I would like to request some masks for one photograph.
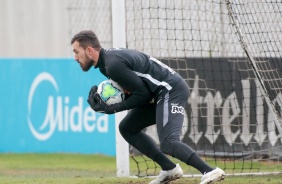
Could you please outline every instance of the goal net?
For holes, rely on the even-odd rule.
[[[178,72],[190,85],[190,94],[185,111],[185,118],[182,131],[181,140],[190,146],[206,161],[213,167],[218,166],[230,174],[238,173],[242,174],[281,172],[282,144],[281,138],[282,92],[282,3],[275,0],[140,0],[125,0],[126,42],[127,48],[140,50],[160,60]],[[93,29],[97,34],[104,47],[111,47],[111,0],[100,1],[96,0],[72,0],[69,7],[70,15],[70,31],[71,35],[83,29]],[[158,175],[160,169],[158,165],[132,147],[130,148],[131,164],[135,166],[131,173],[138,176]],[[159,142],[155,127],[153,126],[143,130],[152,136],[157,143]],[[187,165],[185,174],[196,175],[200,173]]]
[[[282,49],[282,4],[276,1],[266,0],[247,1],[242,0],[125,0],[126,20],[126,42],[128,48],[140,50],[159,59],[181,74],[190,86],[190,97],[187,103],[186,113],[181,140],[189,145],[206,161],[213,166],[219,166],[228,173],[250,173],[279,171],[279,167],[282,154],[281,139],[282,87],[282,63],[281,59]],[[133,148],[131,148],[131,155],[138,168],[137,176],[157,175],[159,170],[157,165]],[[154,125],[144,130],[158,142],[158,139]],[[193,174],[199,173],[188,167],[189,173]]]

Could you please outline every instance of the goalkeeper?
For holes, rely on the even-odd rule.
[[[110,114],[126,110],[130,110],[119,126],[120,133],[126,141],[152,160],[159,164],[162,170],[157,178],[149,183],[151,184],[164,184],[182,177],[183,171],[179,165],[172,162],[166,155],[170,155],[195,168],[203,174],[201,184],[211,183],[223,179],[225,174],[220,168],[212,168],[197,155],[192,148],[180,141],[180,135],[184,118],[184,111],[189,95],[189,87],[183,78],[177,73],[170,68],[154,58],[135,50],[115,48],[116,49],[106,49],[102,48],[97,37],[93,31],[89,30],[85,30],[78,33],[72,38],[71,42],[75,56],[75,60],[79,63],[83,71],[87,71],[93,66],[98,69],[105,76],[115,81],[128,92],[128,97],[123,102],[108,106],[100,97],[97,92],[97,86],[93,86],[89,93],[88,102],[94,111]],[[147,127],[156,124],[160,143],[160,148],[158,148],[152,139],[146,134],[142,130]]]

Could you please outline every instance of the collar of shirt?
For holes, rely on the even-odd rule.
[[[104,58],[105,52],[105,51],[102,47],[99,53],[99,58],[97,63],[95,67],[96,68],[104,68],[105,66]]]

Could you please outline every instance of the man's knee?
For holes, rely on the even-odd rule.
[[[119,125],[119,130],[122,136],[123,134],[123,137],[126,133],[127,132],[129,131],[127,125],[126,127],[126,123],[122,121],[121,121]]]
[[[132,123],[128,123],[128,122],[122,120],[119,125],[119,130],[121,134],[121,135],[125,136],[123,135],[131,134],[135,134],[139,132],[140,132],[138,128],[139,127],[136,127],[132,126]]]
[[[160,148],[163,153],[170,155],[172,155],[173,150],[176,142],[180,140],[169,140],[167,141],[162,141],[160,144]]]

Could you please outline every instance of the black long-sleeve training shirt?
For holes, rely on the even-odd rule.
[[[132,108],[146,104],[153,98],[157,96],[161,90],[165,88],[168,91],[182,79],[181,76],[166,65],[155,59],[141,52],[134,50],[117,48],[107,49],[102,48],[99,57],[98,62],[95,68],[99,68],[101,73],[107,77],[115,81],[122,87],[126,90],[130,92],[130,97],[124,101],[119,104],[117,110],[119,111],[132,109]]]

